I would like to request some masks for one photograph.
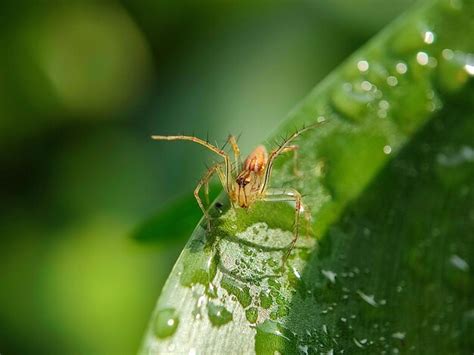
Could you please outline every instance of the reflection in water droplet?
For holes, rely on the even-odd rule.
[[[450,258],[450,262],[453,266],[462,271],[468,271],[469,269],[469,264],[463,259],[457,255],[452,255]]]
[[[174,334],[179,324],[179,319],[174,308],[168,308],[159,311],[156,316],[154,325],[155,335],[159,338],[166,338]]]

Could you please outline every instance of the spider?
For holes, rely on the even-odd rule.
[[[305,132],[321,124],[317,123],[298,130],[288,137],[276,148],[269,153],[263,145],[257,146],[242,163],[236,137],[230,134],[222,150],[206,141],[194,136],[177,135],[171,136],[153,135],[151,139],[173,141],[177,140],[190,141],[202,145],[223,158],[223,161],[211,166],[195,188],[194,195],[207,221],[208,230],[211,230],[211,218],[200,197],[200,190],[204,185],[206,198],[208,202],[209,181],[216,172],[220,181],[231,202],[233,208],[239,207],[247,209],[257,201],[265,201],[276,202],[291,201],[295,203],[295,210],[293,238],[288,247],[288,255],[293,249],[298,238],[299,230],[299,218],[302,207],[305,212],[305,217],[309,220],[308,209],[304,207],[301,194],[296,190],[292,188],[281,189],[268,187],[275,159],[281,154],[287,152],[293,152],[295,165],[294,170],[298,174],[296,163],[298,146],[290,144],[293,140]],[[231,145],[234,155],[235,164],[233,167],[229,154],[223,150],[227,143]]]

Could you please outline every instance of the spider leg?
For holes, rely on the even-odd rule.
[[[229,135],[228,140],[232,148],[234,155],[236,167],[237,170],[240,170],[240,164],[241,166],[240,157],[240,150],[238,146],[236,137],[232,135]]]
[[[188,136],[182,135],[170,136],[154,135],[150,137],[155,140],[164,140],[171,141],[178,140],[189,141],[194,142],[203,146],[217,154],[223,158],[225,163],[225,182],[224,186],[226,191],[230,191],[230,187],[231,187],[230,183],[232,175],[232,171],[229,156],[226,152],[211,144],[209,142],[193,136]]]
[[[205,207],[199,195],[200,190],[204,185],[205,189],[205,197],[208,205],[209,203],[209,198],[208,194],[209,190],[208,187],[209,181],[213,175],[215,173],[220,170],[220,164],[217,164],[208,169],[208,170],[198,183],[194,191],[194,195],[198,204],[202,211],[207,221],[207,227],[209,232],[211,228],[211,217]]]
[[[295,202],[295,211],[293,233],[293,238],[283,259],[284,264],[294,247],[297,241],[299,234],[299,218],[302,206],[305,211],[305,219],[310,218],[310,214],[306,213],[307,209],[303,205],[301,194],[297,190],[290,188],[284,189],[270,189],[266,190],[261,200],[272,202],[293,201]]]
[[[260,189],[260,193],[263,194],[268,184],[271,174],[274,161],[278,156],[286,150],[287,152],[290,146],[291,147],[290,143],[299,136],[303,133],[309,130],[318,127],[325,122],[320,122],[304,127],[302,129],[298,130],[291,135],[282,142],[279,147],[270,152],[265,172],[264,179]]]

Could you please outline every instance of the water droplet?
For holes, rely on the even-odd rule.
[[[174,334],[179,324],[179,318],[176,314],[176,310],[173,308],[169,308],[158,311],[158,312],[155,318],[154,324],[154,328],[155,334],[158,338],[166,338]]]
[[[458,151],[447,153],[439,153],[437,156],[437,163],[445,167],[455,167],[460,165],[466,162],[474,162],[474,149],[469,146],[462,146]]]
[[[469,75],[474,76],[474,64],[466,64],[465,63],[464,68]]]
[[[368,295],[359,290],[358,289],[357,293],[363,300],[369,304],[374,307],[378,307],[378,305],[376,301],[375,300],[375,296],[373,295]]]
[[[369,68],[369,63],[365,60],[360,60],[357,64],[357,66],[358,70],[362,72],[366,72]]]
[[[251,323],[254,324],[257,322],[258,316],[258,311],[256,307],[249,307],[245,312],[247,320]]]
[[[401,332],[396,332],[392,334],[392,337],[396,339],[403,340],[405,338],[406,334],[407,333]]]
[[[260,306],[265,309],[269,309],[272,304],[272,299],[270,295],[262,291],[259,295],[260,301]]]
[[[469,264],[463,259],[457,255],[451,255],[450,260],[450,262],[453,266],[462,271],[469,271]]]
[[[353,340],[356,346],[362,349],[364,348],[364,345],[360,342],[362,341],[360,341],[355,338],[353,338]]]
[[[369,91],[371,90],[373,86],[370,82],[365,80],[366,81],[362,81],[361,86],[361,88],[365,91]]]
[[[301,280],[301,275],[299,271],[294,267],[292,265],[291,270],[293,275],[296,279]]]
[[[427,53],[421,51],[416,54],[416,59],[418,63],[419,64],[423,66],[427,65],[429,60],[429,57]]]
[[[336,280],[336,278],[337,274],[334,272],[330,270],[321,270],[321,272],[331,283],[335,284]]]
[[[427,44],[432,44],[434,42],[435,38],[435,36],[433,32],[429,31],[425,31],[423,37],[424,42]]]
[[[183,270],[180,279],[181,284],[188,287],[198,283],[207,286],[213,281],[217,271],[217,259],[212,251],[208,251],[204,249],[205,243],[200,240],[193,240],[190,246],[186,248],[186,253],[183,259]]]
[[[392,151],[392,149],[390,145],[385,145],[383,148],[383,152],[387,155],[391,153]]]
[[[400,74],[404,74],[406,73],[408,69],[406,64],[402,62],[400,62],[396,64],[396,71]]]
[[[298,345],[298,348],[300,352],[301,353],[305,355],[308,355],[308,345],[300,345],[302,344]]]
[[[398,83],[398,79],[394,76],[388,76],[387,79],[387,83],[388,85],[393,87],[397,85]]]
[[[442,57],[447,60],[450,60],[454,58],[454,52],[450,49],[443,49],[442,52]]]
[[[223,306],[217,305],[213,303],[208,303],[208,315],[209,319],[214,326],[221,326],[226,324],[229,322],[233,319],[232,313],[231,313]]]
[[[228,293],[234,295],[242,306],[244,308],[248,307],[251,303],[252,298],[251,297],[249,287],[245,285],[240,284],[240,282],[234,279],[227,276],[223,276],[221,283],[221,287],[225,289]]]

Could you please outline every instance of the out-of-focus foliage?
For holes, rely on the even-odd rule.
[[[162,236],[160,244],[141,245],[129,237],[137,223],[151,216],[176,197],[191,194],[194,184],[204,170],[205,152],[191,146],[170,146],[153,142],[148,138],[151,133],[193,132],[221,140],[230,132],[243,133],[241,141],[244,150],[261,141],[290,108],[317,82],[380,27],[405,8],[407,1],[392,2],[390,11],[381,16],[379,8],[389,9],[385,1],[375,1],[356,16],[355,10],[366,5],[361,1],[321,5],[317,2],[262,2],[247,1],[231,4],[212,1],[69,1],[49,2],[4,0],[0,6],[0,199],[0,353],[131,353],[137,349],[155,299],[184,242],[174,240],[174,231]],[[367,26],[361,24],[363,18],[371,20]]]

